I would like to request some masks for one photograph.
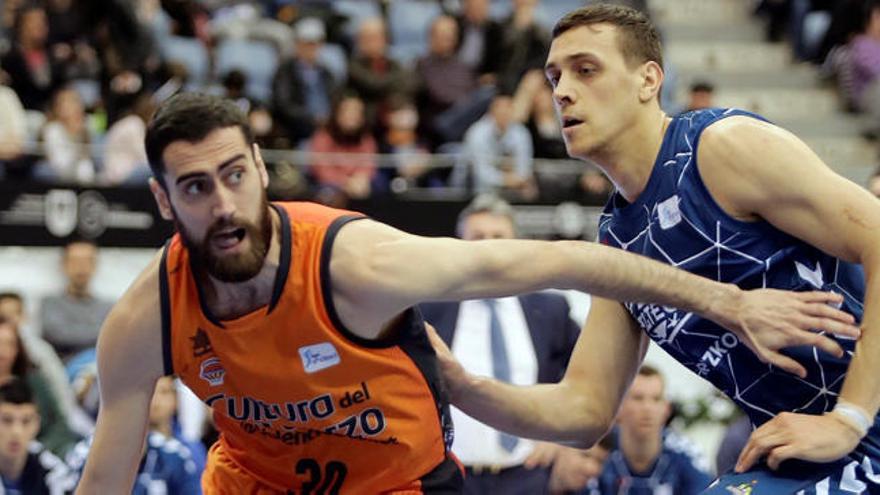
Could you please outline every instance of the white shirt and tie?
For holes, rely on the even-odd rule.
[[[493,377],[517,385],[532,385],[537,382],[538,366],[535,350],[521,304],[517,296],[490,300],[470,300],[461,303],[451,350],[465,369],[474,374]],[[521,465],[532,451],[534,445],[532,441],[509,436],[479,422],[452,406],[452,416],[456,430],[453,450],[464,465],[488,465],[507,467]],[[495,333],[493,337],[492,306],[497,318]]]

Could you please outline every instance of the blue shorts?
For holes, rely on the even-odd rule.
[[[701,494],[708,495],[795,495],[880,494],[880,464],[866,456],[861,456],[855,452],[835,463],[819,464],[797,461],[785,461],[778,471],[772,471],[765,465],[758,466],[747,472],[739,474],[732,472],[724,474]]]

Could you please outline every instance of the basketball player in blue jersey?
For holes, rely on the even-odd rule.
[[[617,187],[600,220],[600,242],[647,256],[709,278],[747,288],[766,287],[794,290],[834,290],[845,297],[841,307],[859,320],[862,332],[858,340],[836,339],[845,352],[836,354],[811,345],[784,349],[778,368],[767,364],[772,355],[758,349],[698,315],[654,304],[622,304],[595,297],[589,318],[561,384],[518,388],[466,374],[435,340],[455,404],[466,413],[505,431],[525,437],[594,443],[609,427],[626,389],[643,358],[648,338],[727,394],[750,417],[755,429],[735,468],[710,489],[722,493],[857,493],[880,490],[880,431],[875,423],[880,395],[880,202],[864,190],[834,173],[801,140],[755,115],[736,110],[704,109],[671,118],[662,112],[657,98],[664,78],[658,33],[642,13],[623,7],[598,4],[575,10],[557,22],[545,69],[562,122],[565,142],[570,156],[596,162]]]

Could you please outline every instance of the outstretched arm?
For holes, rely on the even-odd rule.
[[[644,356],[647,346],[647,338],[620,303],[594,297],[589,317],[572,354],[565,376],[559,384],[540,384],[526,387],[508,384],[491,378],[469,374],[456,360],[440,338],[430,329],[429,336],[438,355],[441,371],[449,390],[451,402],[467,414],[484,423],[518,436],[553,441],[564,441],[587,447],[598,441],[610,428],[621,400]]]
[[[350,223],[340,231],[332,252],[331,267],[335,305],[343,321],[356,323],[348,327],[365,338],[375,338],[392,317],[408,307],[422,302],[504,296],[549,288],[574,289],[614,300],[657,303],[694,312],[713,320],[734,332],[765,360],[794,372],[802,372],[797,363],[774,351],[795,344],[819,345],[832,352],[842,352],[834,342],[809,331],[816,328],[857,336],[851,316],[824,304],[840,296],[818,293],[792,294],[769,290],[744,292],[732,284],[722,284],[649,259],[595,243],[576,241],[557,242],[514,240],[465,241],[448,238],[428,238],[411,235],[381,224],[367,220]]]
[[[790,133],[769,124],[745,117],[730,117],[710,126],[702,136],[698,153],[700,171],[707,186],[721,206],[735,217],[748,220],[761,218],[783,231],[843,260],[862,263],[867,277],[864,315],[861,323],[862,331],[839,398],[861,408],[871,424],[880,406],[880,382],[876,378],[880,368],[876,357],[880,354],[880,311],[877,306],[880,289],[880,202],[865,190],[831,171],[807,146]],[[822,416],[781,414],[754,433],[741,458],[737,469],[746,469],[766,453],[772,468],[788,457],[820,462],[835,460],[850,452],[861,437],[849,424],[847,416],[833,413]]]
[[[100,389],[100,407],[95,434],[82,479],[76,493],[80,495],[96,495],[131,492],[143,449],[147,426],[150,403],[156,381],[162,373],[162,357],[160,335],[157,266],[155,261],[147,270],[152,276],[142,276],[123,297],[109,315],[102,328],[98,343],[98,377]]]

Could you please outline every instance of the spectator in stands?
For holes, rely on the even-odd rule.
[[[11,178],[19,178],[30,174],[30,161],[25,154],[27,135],[27,123],[25,111],[18,97],[13,89],[3,84],[4,73],[0,69],[0,180],[4,177]]]
[[[141,92],[135,99],[133,105],[126,115],[112,124],[105,136],[103,166],[101,176],[101,182],[108,185],[131,184],[147,184],[147,178],[151,175],[144,145],[144,140],[146,133],[146,123],[152,115],[156,106],[152,96],[145,92]]]
[[[297,23],[295,29],[296,44],[294,57],[282,63],[277,70],[272,85],[272,105],[275,118],[286,130],[291,142],[298,143],[311,137],[316,129],[324,125],[329,117],[332,98],[336,89],[334,79],[330,71],[319,63],[318,56],[325,39],[325,31],[323,23],[315,18],[304,18]]]
[[[532,137],[535,158],[558,159],[567,159],[568,156],[562,136],[560,120],[557,116],[550,87],[543,78],[532,96],[531,111],[527,119],[527,126]]]
[[[385,123],[386,131],[384,138],[380,143],[380,153],[393,156],[390,159],[392,166],[380,170],[380,174],[385,175],[390,182],[392,191],[399,193],[403,192],[412,187],[432,187],[444,185],[449,170],[432,169],[427,145],[422,141],[417,133],[419,115],[414,104],[403,97],[398,97],[392,99]]]
[[[234,101],[244,113],[248,113],[256,102],[246,95],[247,75],[241,70],[236,68],[231,70],[224,75],[221,81],[224,92],[224,97]]]
[[[851,87],[845,88],[848,92],[848,98],[855,106],[857,110],[869,112],[873,120],[872,124],[875,128],[880,126],[880,0],[869,0],[866,4],[864,29],[849,42],[848,47],[849,54],[842,69],[846,74]]]
[[[836,0],[831,11],[831,20],[823,40],[820,47],[817,59],[823,62],[829,54],[834,48],[846,45],[852,37],[860,32],[864,25],[865,17],[864,5],[871,0]]]
[[[169,79],[181,79],[179,71],[169,65],[163,65],[156,43],[148,27],[142,24],[137,17],[134,6],[138,2],[130,2],[123,0],[92,0],[84,3],[83,8],[89,7],[86,17],[92,20],[92,36],[101,66],[101,81],[102,99],[107,115],[108,122],[113,122],[119,118],[129,106],[133,96],[143,90],[154,91]]]
[[[55,348],[62,360],[66,360],[78,352],[94,347],[96,343],[99,330],[113,303],[99,298],[91,292],[90,285],[97,265],[98,249],[93,242],[82,240],[74,240],[64,247],[62,258],[62,269],[67,281],[65,289],[59,294],[44,297],[41,302],[40,313],[42,336]]]
[[[59,455],[63,455],[78,439],[77,435],[72,432],[68,425],[68,421],[61,408],[64,399],[54,392],[44,371],[34,366],[28,356],[17,328],[7,319],[0,317],[0,384],[4,384],[16,378],[26,381],[36,396],[36,401],[42,421],[38,436],[39,440],[48,449]]]
[[[63,72],[62,76],[65,81],[80,79],[94,79],[98,76],[100,68],[96,52],[87,40],[90,30],[84,17],[84,9],[78,7],[73,0],[47,0],[46,7],[48,26],[48,40],[49,50],[53,57],[61,65]]]
[[[77,478],[64,462],[35,441],[37,434],[46,418],[41,418],[41,413],[31,389],[25,381],[12,379],[0,386],[0,478],[3,493],[11,495],[60,495],[71,493],[76,486]]]
[[[461,13],[455,17],[458,28],[457,35],[456,51],[459,59],[470,67],[479,78],[482,84],[494,84],[501,60],[500,58],[503,27],[489,17],[489,10],[490,0],[462,0]]]
[[[394,94],[411,95],[413,78],[400,64],[388,57],[386,25],[381,18],[365,19],[359,27],[354,54],[349,64],[349,86],[360,95],[366,105],[366,114],[368,125],[373,125],[382,119],[389,98]]]
[[[789,22],[790,6],[790,0],[761,0],[758,4],[756,11],[757,14],[762,15],[766,17],[766,22],[765,37],[768,42],[777,42],[782,41]]]
[[[524,199],[534,198],[536,191],[533,179],[533,151],[531,137],[525,126],[512,120],[512,98],[506,94],[499,94],[493,100],[488,113],[469,128],[465,135],[465,152],[471,164],[473,186],[478,192],[497,191],[518,196]]]
[[[352,94],[345,94],[337,100],[333,107],[328,124],[313,136],[310,146],[312,152],[319,153],[312,159],[312,172],[318,183],[323,186],[329,186],[341,191],[351,198],[360,199],[369,197],[374,188],[377,176],[377,164],[374,155],[378,149],[376,141],[370,132],[365,117],[365,106],[363,100]],[[320,155],[323,153],[333,153],[338,155]],[[344,153],[352,153],[352,156],[345,156]]]
[[[42,131],[43,147],[48,167],[37,172],[45,179],[86,184],[94,182],[96,175],[96,167],[92,158],[90,145],[91,139],[86,116],[79,94],[71,87],[60,87],[53,96],[51,109],[47,122]]]
[[[706,81],[695,81],[690,87],[688,100],[685,111],[690,111],[714,107],[713,106],[714,85]]]
[[[178,391],[173,377],[167,376],[161,378],[157,381],[149,412],[149,422],[151,430],[162,435],[167,439],[175,439],[188,449],[195,464],[198,477],[204,471],[206,460],[206,450],[203,444],[186,439],[182,434],[180,425],[177,421],[178,407]]]
[[[35,367],[41,371],[51,388],[53,396],[58,398],[58,405],[72,430],[82,437],[89,434],[94,427],[94,421],[85,414],[78,406],[64,366],[57,354],[50,344],[38,336],[34,329],[29,328],[28,321],[25,312],[24,302],[20,294],[16,292],[1,292],[0,297],[0,318],[6,318],[17,330],[26,354]]]
[[[464,131],[485,113],[494,93],[494,86],[486,86],[480,89],[474,70],[455,55],[455,45],[458,38],[458,26],[452,17],[444,15],[435,19],[431,25],[429,40],[429,53],[418,60],[416,66],[417,85],[416,99],[420,114],[424,119],[422,128],[435,147],[446,142],[460,141]]]
[[[600,495],[598,480],[609,454],[615,447],[615,435],[608,434],[592,447],[588,449],[560,448],[554,460],[550,476],[549,492],[554,494],[579,492],[588,495]]]
[[[621,404],[617,421],[618,428],[617,449],[611,452],[599,480],[600,493],[617,493],[623,485],[633,493],[656,493],[660,490],[678,495],[694,495],[703,491],[712,480],[705,463],[679,444],[677,436],[664,435],[665,424],[670,414],[670,404],[666,398],[663,376],[654,368],[644,364],[639,370]]]
[[[499,59],[498,86],[503,91],[514,92],[523,76],[530,70],[536,69],[543,70],[544,63],[549,47],[549,33],[537,21],[535,17],[535,10],[538,0],[513,0],[513,13],[503,24],[502,44],[499,52],[493,55]]]
[[[165,377],[158,380],[150,407],[150,429],[147,435],[142,458],[131,495],[196,495],[201,494],[200,480],[204,465],[200,468],[189,447],[174,437],[156,429],[157,426],[164,427],[176,408],[176,394],[172,377]],[[65,458],[71,469],[80,474],[85,466],[92,438],[79,442]],[[98,387],[93,379],[89,387],[93,391]],[[96,392],[85,392],[85,395],[97,395]]]
[[[28,3],[16,13],[14,29],[14,42],[9,52],[0,59],[0,66],[11,78],[10,86],[17,94],[26,109],[44,111],[54,92],[62,83],[62,70],[59,63],[48,49],[48,38],[49,34],[48,23],[45,9],[39,3]]]
[[[552,293],[534,293],[525,295],[494,299],[422,304],[421,309],[426,321],[431,323],[465,368],[474,373],[490,376],[516,385],[533,385],[537,383],[555,383],[563,377],[580,330],[579,326],[569,317],[570,307],[564,295]],[[453,450],[467,470],[463,494],[474,495],[487,493],[524,494],[544,493],[547,489],[552,459],[542,465],[525,467],[533,457],[554,458],[561,446],[514,437],[482,424],[453,407],[452,416],[457,432]],[[465,240],[512,239],[518,237],[512,207],[493,194],[479,195],[458,215],[458,236]]]

